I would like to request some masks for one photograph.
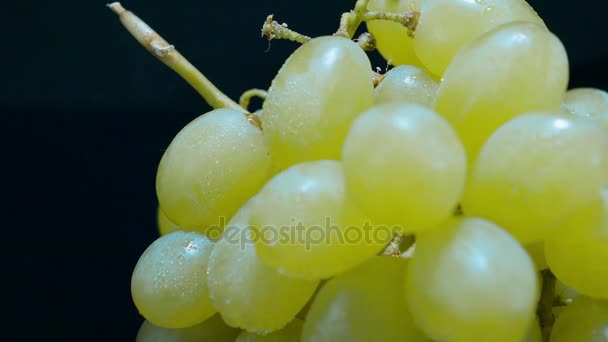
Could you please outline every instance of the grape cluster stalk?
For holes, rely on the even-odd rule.
[[[116,2],[108,5],[138,42],[182,77],[215,109],[194,119],[177,134],[161,158],[156,177],[159,238],[148,247],[135,266],[131,282],[132,300],[144,319],[136,341],[515,341],[608,341],[608,92],[593,88],[567,89],[569,74],[568,55],[562,43],[525,0],[360,0],[339,18],[337,32],[319,37],[307,37],[268,15],[262,27],[263,37],[295,41],[301,44],[282,65],[268,89],[246,90],[237,103],[225,95],[145,22]],[[391,68],[373,70],[367,52],[377,50]],[[262,109],[249,111],[252,96],[263,99]]]

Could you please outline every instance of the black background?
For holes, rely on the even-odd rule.
[[[210,109],[190,87],[170,70],[152,57],[132,39],[102,1],[20,1],[3,2],[0,8],[0,28],[4,34],[0,42],[0,110],[4,155],[2,169],[9,172],[2,178],[3,215],[2,306],[8,317],[2,335],[22,339],[35,336],[62,337],[66,339],[92,339],[132,340],[141,321],[130,299],[130,274],[140,254],[157,237],[154,181],[157,163],[173,136],[187,123]],[[148,22],[197,66],[221,89],[235,100],[246,88],[266,88],[283,61],[298,45],[285,41],[274,41],[267,53],[268,43],[260,37],[260,28],[267,14],[273,13],[292,28],[312,36],[332,33],[337,27],[340,13],[351,8],[355,1],[308,0],[304,1],[192,1],[124,0],[123,4]],[[604,18],[605,8],[600,0],[589,0],[580,6],[571,1],[537,1],[529,1],[564,43],[571,59],[571,87],[590,86],[608,89],[608,48]],[[386,66],[376,55],[374,66]]]

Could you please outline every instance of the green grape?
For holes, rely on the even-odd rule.
[[[131,283],[131,291],[134,303],[142,316],[152,323],[161,327],[170,328],[183,328],[195,325],[207,319],[217,312],[208,295],[207,277],[206,272],[209,255],[213,246],[212,242],[205,236],[195,232],[176,231],[160,237],[147,248],[140,258],[133,272]]]
[[[524,338],[535,311],[537,295],[537,276],[532,262],[526,252],[516,240],[505,231],[490,221],[478,218],[458,218],[418,236],[416,250],[409,267],[406,278],[406,297],[412,315],[418,324],[432,339],[440,341],[516,341]]]
[[[165,235],[174,231],[184,230],[181,227],[171,221],[162,210],[159,206],[157,212],[157,223],[160,235]]]
[[[262,263],[257,255],[249,224],[250,212],[254,198],[241,208],[228,224],[221,239],[217,243],[211,254],[208,267],[208,281],[210,296],[215,307],[221,314],[227,324],[245,329],[252,332],[265,333],[280,329],[293,319],[312,296],[318,285],[318,281],[310,281],[287,277]]]
[[[465,184],[466,170],[466,155],[458,136],[446,121],[431,110],[416,104],[391,103],[373,107],[355,120],[344,145],[342,160],[349,194],[372,220],[402,227],[409,231],[419,231],[435,226],[452,215],[462,195]]]
[[[429,108],[433,108],[438,86],[437,82],[423,70],[414,66],[406,65],[402,65],[392,69],[385,74],[385,77],[379,85],[375,88],[374,99],[375,104],[380,104],[397,101],[402,102],[407,102],[419,104]]]
[[[163,328],[155,325],[145,320],[140,328],[136,338],[136,342],[210,342],[233,341],[239,335],[240,331],[225,324],[222,320],[220,315],[217,314],[199,324],[188,328],[174,329]]]
[[[464,211],[469,215],[483,217],[493,221],[510,232],[522,243],[528,243],[543,239],[554,232],[562,221],[575,211],[591,203],[606,182],[608,166],[608,137],[601,130],[586,122],[570,117],[544,113],[533,113],[517,117],[501,127],[493,134],[483,147],[470,175],[463,202]]]
[[[526,250],[531,258],[534,264],[537,271],[540,271],[545,269],[548,267],[547,264],[544,253],[544,241],[540,240],[540,241],[533,242],[524,246]]]
[[[555,297],[561,302],[565,304],[570,304],[576,298],[580,295],[577,291],[569,287],[559,280],[556,280],[555,291]]]
[[[529,328],[526,337],[521,341],[524,342],[541,342],[543,341],[542,337],[542,333],[539,322],[537,318],[535,318]]]
[[[245,331],[240,334],[234,342],[292,342],[299,341],[302,331],[303,321],[297,318],[295,318],[283,328],[279,330],[270,333],[266,335],[261,335]]]
[[[593,297],[608,299],[608,190],[604,190],[600,198],[590,205],[583,208],[569,217],[561,226],[559,232],[547,238],[545,252],[548,265],[558,279],[568,286],[580,293]]]
[[[366,55],[358,45],[349,39],[338,37],[318,37],[301,46],[289,57],[273,80],[263,107],[264,112],[263,119],[264,136],[272,154],[272,162],[280,170],[301,162],[322,159],[339,159],[341,147],[351,122],[363,111],[373,104],[373,90],[371,65]]]
[[[312,305],[304,325],[302,336],[302,342],[314,341],[319,342],[326,341],[337,342],[346,341],[350,342],[385,341],[429,341],[415,325],[408,311],[402,289],[407,263],[406,259],[386,256],[373,257],[355,268],[328,281],[320,291]]]
[[[395,22],[383,20],[374,20],[366,23],[369,32],[373,34],[376,39],[376,48],[385,59],[395,65],[406,65],[424,66],[415,54],[413,39],[408,34],[407,28],[400,24]],[[419,11],[422,0],[370,0],[367,7],[369,11],[396,13],[401,13],[415,11]]]
[[[594,121],[608,134],[608,93],[600,89],[588,88],[576,88],[568,91],[564,97],[562,104],[562,108],[568,112],[577,116],[590,119]]]
[[[459,134],[467,150],[469,163],[473,162],[486,139],[500,126],[512,118],[525,112],[538,111],[557,111],[566,90],[568,79],[568,62],[565,50],[558,38],[539,25],[530,23],[510,23],[502,26],[483,35],[460,50],[445,73],[437,95],[435,110],[448,119]]]
[[[575,299],[572,303],[565,308],[557,318],[553,326],[550,339],[550,342],[603,342],[608,341],[608,302],[600,300],[596,300],[580,296]]]
[[[546,29],[543,21],[533,9],[529,6],[525,0],[486,0],[482,1],[460,0],[425,0],[422,4],[420,10],[421,14],[416,29],[416,35],[414,41],[414,50],[418,57],[430,71],[437,75],[443,75],[453,58],[461,48],[484,33],[506,23],[518,21],[522,21],[535,23]]]
[[[263,262],[285,274],[306,279],[324,279],[347,270],[381,251],[391,238],[392,234],[389,228],[372,224],[345,196],[344,177],[341,165],[338,161],[321,160],[303,163],[293,166],[277,175],[264,186],[253,205],[250,222],[257,229],[256,250]]]
[[[267,179],[270,162],[269,152],[264,142],[261,131],[248,122],[247,118],[241,112],[230,109],[219,109],[210,112],[194,120],[178,133],[164,154],[158,169],[156,183],[157,193],[161,208],[170,220],[182,227],[203,232],[210,227],[223,225],[247,200],[259,190]]]

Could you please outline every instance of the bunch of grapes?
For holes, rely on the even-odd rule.
[[[608,341],[608,93],[594,88],[568,90],[568,59],[563,45],[525,0],[358,0],[353,10],[343,14],[336,34],[311,39],[268,17],[262,31],[268,38],[293,40],[302,44],[285,62],[268,89],[247,91],[239,104],[226,97],[156,32],[118,3],[110,5],[133,35],[158,58],[184,77],[215,109],[195,119],[178,133],[160,160],[156,182],[160,236],[142,255],[131,277],[133,303],[145,318],[137,341],[555,341]],[[366,51],[377,49],[393,67],[384,74],[372,70]],[[253,113],[246,110],[251,95],[264,98],[262,109]],[[369,31],[352,39],[364,21]]]

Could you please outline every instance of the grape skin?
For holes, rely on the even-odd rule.
[[[484,145],[471,173],[463,202],[464,211],[470,215],[483,217],[493,221],[506,229],[523,243],[538,241],[556,233],[558,227],[567,217],[595,200],[606,181],[608,166],[608,137],[598,128],[587,122],[570,117],[551,113],[530,113],[516,118],[499,128]]]
[[[265,185],[258,195],[253,207],[250,221],[260,238],[256,239],[256,251],[263,262],[285,274],[311,280],[325,279],[347,270],[381,251],[391,238],[391,232],[387,230],[376,230],[384,227],[373,225],[346,197],[344,186],[344,177],[341,164],[336,161],[323,160],[298,164],[278,174]]]
[[[551,333],[550,342],[603,342],[608,340],[608,303],[605,301],[591,299],[583,296],[575,298],[572,303],[562,310],[555,322]]]
[[[160,207],[158,207],[157,212],[157,225],[159,230],[159,234],[162,236],[172,232],[175,231],[183,230],[182,228],[171,221],[164,213]]]
[[[321,289],[312,305],[305,321],[302,336],[302,342],[343,341],[355,342],[380,341],[428,341],[415,325],[408,311],[402,289],[403,278],[405,274],[407,263],[405,259],[386,256],[372,258],[355,268],[328,281]]]
[[[251,332],[266,333],[283,328],[302,308],[312,296],[319,283],[318,281],[310,281],[287,277],[262,263],[256,252],[254,241],[250,241],[251,235],[247,235],[249,228],[249,219],[254,197],[236,213],[228,224],[223,236],[214,247],[209,259],[208,272],[208,281],[210,297],[213,301],[214,306],[221,314],[226,323],[232,326],[239,327]]]
[[[411,261],[406,277],[406,298],[412,315],[420,328],[433,340],[465,341],[514,341],[522,339],[526,333],[533,318],[537,295],[536,273],[532,262],[526,252],[513,237],[490,221],[477,218],[458,218],[418,236],[415,254]]]
[[[392,102],[406,102],[418,104],[433,109],[438,88],[437,82],[428,74],[423,70],[414,66],[406,65],[402,65],[389,70],[380,84],[375,88],[374,95],[374,103],[377,105]]]
[[[470,165],[474,162],[482,145],[496,129],[509,120],[526,112],[541,111],[558,111],[568,83],[568,59],[564,48],[559,39],[538,24],[517,22],[504,25],[486,33],[461,49],[454,58],[445,73],[437,95],[435,110],[449,121],[458,133],[465,147]]]
[[[160,327],[153,324],[148,321],[143,322],[139,330],[136,338],[136,342],[209,342],[232,341],[236,338],[240,331],[225,324],[218,313],[210,318],[199,324],[191,327],[178,329],[169,329]]]
[[[270,333],[266,335],[260,335],[245,331],[240,334],[234,342],[288,342],[299,341],[301,335],[303,324],[304,324],[302,320],[295,318],[288,325],[281,329]]]
[[[324,159],[339,159],[341,147],[351,122],[363,111],[373,104],[373,90],[371,66],[368,58],[359,46],[351,40],[340,37],[320,37],[312,40],[298,48],[286,61],[274,79],[268,91],[268,96],[263,105],[263,116],[264,138],[271,151],[274,167],[280,170],[301,162]]]
[[[162,157],[157,173],[156,184],[157,195],[162,210],[172,222],[184,228],[203,232],[212,227],[220,227],[253,195],[258,191],[267,179],[270,163],[269,151],[264,142],[261,131],[248,122],[247,118],[240,111],[229,109],[218,109],[201,116],[190,123],[177,134]]]
[[[376,39],[376,45],[377,49],[383,57],[393,65],[410,65],[423,67],[414,50],[414,42],[412,38],[408,36],[407,28],[398,23],[384,20],[374,20],[366,23],[369,32],[373,34]],[[393,13],[402,13],[420,10],[420,5],[423,0],[370,0],[367,9],[370,11]]]
[[[562,104],[562,108],[567,112],[582,118],[586,118],[592,120],[608,134],[608,93],[602,90],[593,88],[576,88],[568,91],[565,95]]]
[[[580,293],[593,297],[608,299],[608,190],[604,190],[592,204],[580,210],[563,222],[558,232],[547,239],[545,252],[548,265],[559,280],[569,287]]]
[[[354,122],[343,147],[343,163],[348,193],[372,220],[401,227],[407,232],[417,232],[434,227],[452,215],[464,190],[467,164],[465,151],[457,135],[445,120],[431,110],[419,105],[400,103],[390,103],[374,107],[363,114]]]
[[[133,300],[141,315],[153,324],[166,328],[183,328],[195,325],[207,319],[217,312],[208,296],[206,268],[213,244],[209,239],[199,233],[176,231],[159,238],[151,244],[141,256],[133,272],[131,283],[131,291]]]
[[[533,9],[523,0],[487,0],[481,1],[459,0],[426,0],[422,2],[420,10],[421,14],[416,29],[416,35],[414,41],[414,48],[418,57],[431,72],[437,75],[443,75],[453,58],[461,48],[484,33],[506,23],[520,21],[535,23],[546,29],[543,21]]]

